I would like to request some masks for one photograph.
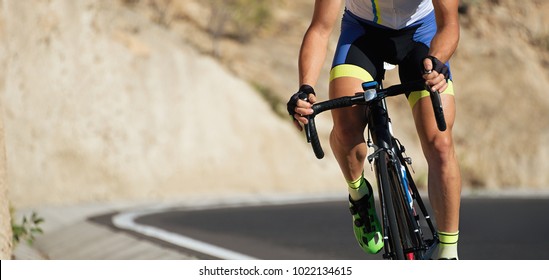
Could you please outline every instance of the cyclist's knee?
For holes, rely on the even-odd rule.
[[[454,147],[452,137],[446,134],[440,135],[433,138],[425,147],[426,151],[425,152],[427,160],[430,164],[434,164],[439,165],[447,163],[452,160],[453,160],[454,156]]]
[[[361,125],[350,125],[345,123],[343,124],[334,124],[331,134],[332,141],[335,142],[334,144],[346,147],[354,146],[365,141],[364,138],[364,131],[365,127]]]
[[[333,123],[332,136],[338,145],[341,145],[347,147],[356,145],[364,141],[364,131],[366,127],[365,112],[363,108],[359,107],[355,107],[353,108],[340,109],[332,111]]]

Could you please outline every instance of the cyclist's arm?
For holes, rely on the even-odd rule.
[[[300,85],[307,84],[313,86],[316,84],[325,60],[329,39],[337,18],[340,16],[340,11],[342,0],[315,0],[314,13],[309,27],[304,36],[300,51],[299,60],[299,79]]]
[[[448,61],[455,51],[457,47],[459,39],[459,25],[458,8],[459,0],[434,0],[432,1],[435,11],[437,27],[437,32],[432,41],[429,54],[437,58],[444,63]]]
[[[454,53],[457,47],[459,39],[459,25],[458,8],[459,0],[432,0],[435,12],[437,28],[437,31],[431,42],[431,45],[429,55],[435,57],[443,63],[446,63]],[[446,89],[448,85],[444,76],[440,73],[434,71],[430,74],[425,74],[424,78],[433,91],[437,91],[442,92]],[[423,62],[425,70],[433,70],[432,60],[426,58]]]

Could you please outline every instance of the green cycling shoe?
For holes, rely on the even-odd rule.
[[[353,219],[353,228],[355,237],[362,249],[367,253],[372,254],[376,254],[383,248],[384,244],[381,232],[381,226],[376,213],[374,200],[370,186],[367,187],[370,187],[370,192],[359,200],[354,202],[349,195],[350,207],[349,206]]]

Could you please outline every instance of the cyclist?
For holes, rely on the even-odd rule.
[[[458,0],[346,0],[342,21],[341,31],[330,74],[329,98],[352,95],[362,90],[361,83],[368,81],[381,81],[385,75],[384,62],[399,66],[399,75],[401,82],[423,79],[430,89],[441,93],[448,129],[443,132],[438,131],[433,113],[432,105],[427,90],[407,93],[417,131],[428,166],[428,192],[437,223],[437,229],[440,241],[437,259],[458,259],[457,249],[461,184],[461,176],[453,145],[452,128],[455,118],[455,100],[448,61],[457,48],[459,37]],[[332,150],[348,185],[350,206],[355,236],[359,244],[366,253],[378,253],[383,247],[381,228],[375,209],[372,186],[364,177],[363,165],[368,152],[364,134],[366,126],[363,106],[332,110],[333,128],[329,137]],[[314,89],[326,55],[330,35],[341,10],[342,0],[316,0],[311,22],[304,36],[299,55],[299,91],[288,100],[288,111],[297,127],[302,130],[301,124],[307,124],[305,116],[312,113],[311,105],[316,101]]]

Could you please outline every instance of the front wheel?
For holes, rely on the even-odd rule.
[[[402,245],[401,238],[397,218],[397,210],[395,207],[394,198],[395,194],[393,191],[394,187],[391,185],[392,181],[389,172],[389,166],[391,161],[388,152],[381,152],[376,162],[377,178],[379,189],[379,195],[381,203],[383,226],[383,233],[385,252],[384,258],[402,260],[406,259],[403,246]]]
[[[406,176],[406,172],[399,162],[395,160],[392,164],[388,166],[388,172],[390,178],[393,202],[393,207],[396,212],[395,215],[397,219],[402,246],[404,251],[405,259],[411,260],[422,258],[420,248],[422,248],[421,229],[418,221],[413,199]]]

